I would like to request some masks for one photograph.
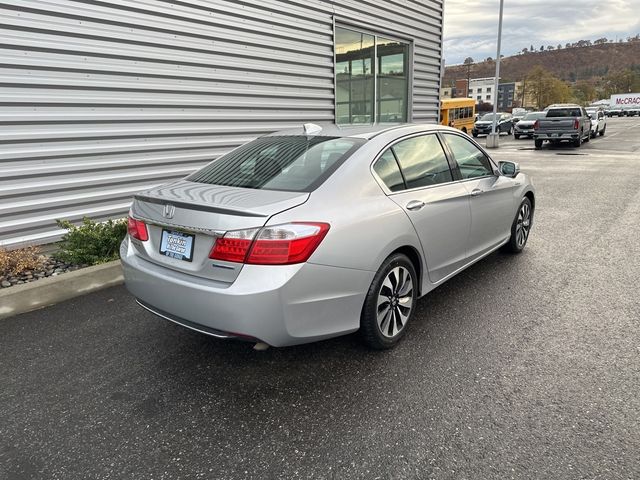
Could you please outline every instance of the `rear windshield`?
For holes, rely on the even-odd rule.
[[[528,113],[524,116],[523,120],[536,120],[542,118],[544,118],[546,114],[545,112],[531,112],[533,113]]]
[[[546,115],[547,118],[562,117],[578,117],[582,116],[581,112],[579,108],[559,108],[555,109],[549,109]]]
[[[187,180],[194,182],[255,189],[309,192],[315,189],[330,176],[332,172],[364,143],[364,139],[320,136],[316,137],[296,136],[270,136],[257,139],[236,149],[188,176]]]

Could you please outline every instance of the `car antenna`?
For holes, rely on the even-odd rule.
[[[307,123],[303,124],[303,129],[306,136],[311,136],[319,134],[322,130],[322,127],[316,124],[310,123]]]

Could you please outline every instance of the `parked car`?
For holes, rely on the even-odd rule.
[[[608,111],[607,115],[610,117],[617,116],[619,117],[624,115],[623,110],[619,107],[611,107]]]
[[[528,113],[524,108],[513,108],[511,114],[512,112],[512,119],[514,126]]]
[[[535,121],[545,116],[547,112],[530,112],[525,115],[514,127],[514,139],[518,139],[522,136],[526,136],[533,139]]]
[[[626,111],[626,115],[630,117],[637,116],[635,115],[640,115],[640,107],[629,107]]]
[[[587,107],[586,111],[589,116],[591,120],[591,138],[594,138],[598,135],[602,136],[605,134],[607,121],[603,110],[598,108],[591,108]]]
[[[557,104],[549,106],[545,110],[546,114],[544,118],[536,120],[534,124],[534,140],[536,149],[540,149],[544,141],[548,141],[554,144],[564,141],[571,141],[575,147],[580,147],[583,141],[586,142],[590,141],[591,120],[583,107],[575,104]]]
[[[347,128],[306,124],[304,128],[264,136],[245,144],[183,179],[136,194],[130,212],[128,233],[120,249],[126,285],[142,307],[159,316],[193,330],[220,338],[231,338],[282,346],[311,342],[360,330],[363,339],[371,348],[391,348],[403,336],[415,313],[417,300],[465,268],[499,248],[518,254],[525,248],[534,217],[535,199],[531,181],[514,162],[495,162],[478,144],[460,131],[444,126],[412,125]]]
[[[480,118],[474,125],[472,132],[473,137],[478,137],[478,135],[486,134],[487,135],[492,132],[493,117],[494,119],[493,113],[487,113]],[[507,113],[496,113],[497,118],[496,131],[498,134],[506,132],[510,136],[513,132],[513,123],[511,114]]]

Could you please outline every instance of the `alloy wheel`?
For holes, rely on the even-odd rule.
[[[397,266],[389,271],[384,281],[378,294],[377,309],[377,323],[381,334],[388,338],[394,337],[402,331],[410,317],[412,306],[413,308],[413,291],[414,287],[412,277],[408,270],[402,266]]]
[[[520,208],[516,225],[516,240],[518,248],[523,248],[527,240],[529,234],[531,223],[531,209],[528,203],[523,203]]]

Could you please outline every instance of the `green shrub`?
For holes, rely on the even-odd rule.
[[[59,243],[59,251],[52,255],[59,260],[69,264],[83,264],[94,265],[119,259],[119,247],[127,232],[127,219],[115,220],[109,220],[105,222],[95,222],[85,216],[81,225],[77,226],[66,220],[57,220],[58,227],[69,230]]]

